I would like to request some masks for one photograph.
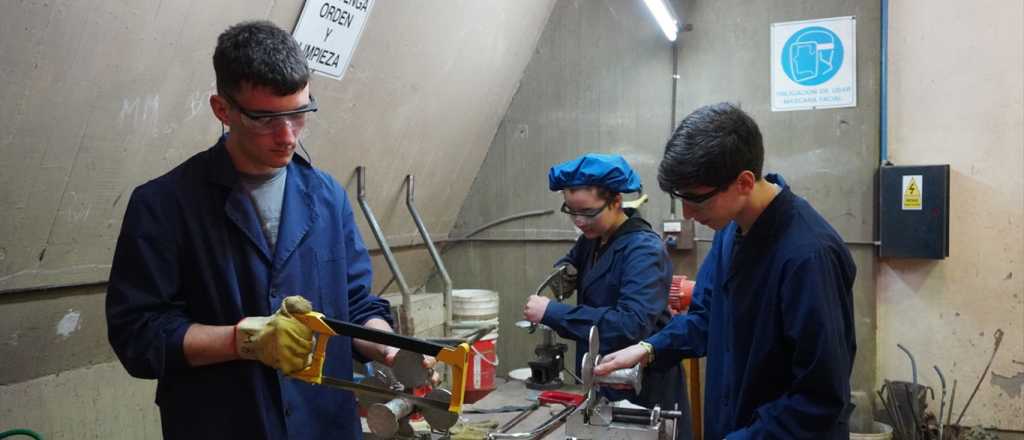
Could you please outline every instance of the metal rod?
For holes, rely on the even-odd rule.
[[[540,406],[534,405],[527,409],[523,411],[512,419],[500,427],[498,430],[499,433],[505,433],[510,429],[515,426],[534,412]]]
[[[880,46],[880,96],[879,128],[880,166],[884,166],[888,161],[888,61],[887,63],[888,47],[889,4],[888,0],[881,0],[880,9],[881,7],[880,34],[881,43]]]
[[[525,218],[550,214],[554,213],[554,209],[549,209],[545,210],[527,211],[499,218],[478,227],[463,236],[453,239],[448,240],[449,242],[454,241],[460,241],[468,239],[481,232],[494,226],[510,221]]]
[[[864,245],[877,247],[882,245],[880,241],[872,241],[850,240],[843,240],[843,243],[849,245]],[[696,237],[694,240],[697,242],[705,242],[709,243],[713,242],[713,238],[700,237]]]
[[[362,393],[388,399],[392,399],[400,397],[409,401],[422,407],[429,407],[448,411],[449,403],[408,394],[403,394],[395,391],[379,389],[375,387],[340,379],[324,376],[322,379],[322,385],[334,388],[342,389],[358,393]]]
[[[365,166],[359,166],[356,168],[357,176],[357,200],[368,222],[372,232],[384,255],[387,264],[399,286],[403,302],[400,308],[404,317],[410,316],[411,298],[411,291],[401,271],[384,234],[379,224],[370,207],[366,197],[365,172]]]
[[[903,346],[904,345],[897,343],[898,348],[905,352],[909,359],[911,364],[912,374],[912,383],[917,386],[918,381],[917,368],[915,359],[908,349]]]
[[[649,425],[651,424],[651,419],[650,415],[646,416],[647,417],[641,416],[622,414],[612,414],[612,421],[618,423],[638,424]]]
[[[680,77],[678,73],[678,55],[679,47],[678,38],[671,43],[672,61],[672,87],[670,109],[670,119],[669,134],[670,138],[674,134],[676,127],[676,120],[678,93],[678,84]],[[669,196],[670,212],[670,219],[677,219],[676,201],[674,196]]]
[[[902,440],[902,433],[900,432],[897,418],[885,396],[881,390],[877,390],[876,393],[880,399],[882,403],[883,407],[886,412],[892,423],[892,426],[896,434],[897,434],[898,440]]]
[[[914,384],[912,389],[910,385],[903,383],[904,391],[904,396],[911,413],[911,420],[913,423],[912,433],[911,438],[916,440],[920,430],[920,423],[917,414],[915,403],[917,399],[915,395],[917,387],[916,383]]]
[[[940,379],[941,387],[940,410],[938,414],[938,428],[939,440],[943,440],[943,421],[942,419],[945,407],[946,400],[946,391],[947,393],[946,381],[942,372],[936,364],[933,367]]]
[[[994,340],[995,338],[992,354],[982,374],[979,378],[977,383],[968,400],[965,404],[955,424],[959,425],[968,408],[988,373],[989,370],[999,348],[1003,335],[1003,331],[998,328],[994,334]]]
[[[441,274],[444,287],[444,291],[443,300],[445,308],[445,334],[451,332],[453,307],[452,300],[452,291],[453,283],[439,253],[430,237],[429,233],[415,206],[414,199],[414,190],[415,184],[413,175],[410,174],[406,176],[407,195],[406,202],[407,207],[425,244],[438,272]]]
[[[954,379],[950,397],[949,404],[949,408],[946,416],[945,425],[949,426],[951,421],[951,417],[953,412],[953,406],[955,402],[956,393],[957,385],[957,379]],[[941,417],[940,420],[941,423]]]
[[[546,421],[539,427],[529,432],[521,433],[505,433],[501,432],[488,434],[488,440],[505,439],[532,439],[539,438],[560,425],[564,422],[566,418],[575,412],[581,407],[567,405],[564,409]]]

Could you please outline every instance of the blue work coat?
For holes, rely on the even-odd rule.
[[[283,376],[257,361],[242,360],[190,368],[183,354],[183,337],[190,324],[233,325],[246,316],[266,316],[278,309],[284,296],[300,294],[312,302],[314,309],[334,318],[362,324],[375,316],[391,321],[388,303],[370,294],[371,262],[357,229],[345,191],[331,177],[296,155],[288,166],[280,226],[275,251],[270,252],[252,201],[241,186],[222,138],[215,146],[194,156],[166,174],[136,188],[132,194],[117,243],[106,300],[109,341],[128,373],[139,378],[159,379],[156,395],[165,439],[231,438],[265,439],[362,438],[354,396],[348,392],[313,385]],[[331,337],[323,374],[351,380],[353,355],[350,337]]]
[[[711,249],[701,265],[688,314],[676,316],[662,331],[647,340],[655,347],[655,366],[671,364],[681,358],[707,356],[704,428],[707,439],[847,439],[850,396],[850,376],[856,348],[854,327],[852,290],[856,269],[849,252],[840,236],[805,200],[793,194],[779,175],[768,175],[767,179],[783,188],[744,236],[734,222],[715,234]]]
[[[592,240],[581,236],[567,255],[555,264],[571,263],[578,269],[577,288],[578,294],[576,306],[553,301],[549,303],[541,322],[550,327],[562,337],[576,342],[575,370],[578,374],[583,355],[587,352],[590,327],[597,326],[600,338],[600,354],[604,355],[637,343],[660,329],[669,321],[670,315],[667,308],[668,295],[672,276],[672,265],[665,246],[658,234],[653,231],[648,223],[629,209],[630,218],[616,231],[602,250],[598,249],[599,239]],[[630,391],[602,390],[610,400],[628,399],[634,403],[649,407],[659,404],[665,410],[678,409],[689,415],[689,407],[685,383],[680,362],[673,366],[657,370],[649,369],[644,374],[641,393],[637,394]],[[681,439],[690,439],[690,420],[685,416],[677,426]]]

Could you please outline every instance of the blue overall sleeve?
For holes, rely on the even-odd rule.
[[[680,314],[673,317],[665,327],[655,334],[649,337],[646,342],[650,343],[655,351],[655,359],[652,368],[662,369],[677,365],[685,358],[696,358],[705,356],[707,348],[708,323],[714,290],[713,273],[716,269],[715,264],[719,260],[720,246],[717,242],[711,249],[705,258],[698,273],[691,302],[686,314]]]
[[[595,307],[584,305],[574,306],[553,301],[549,303],[541,322],[555,330],[561,337],[578,341],[588,340],[590,327],[597,325],[600,336],[600,345],[608,351],[624,347],[643,339],[655,328],[658,316],[666,310],[668,286],[671,275],[671,263],[664,254],[664,249],[659,240],[654,238],[658,245],[630,246],[625,251],[625,266],[621,271],[622,277],[616,302],[613,306]]]
[[[784,278],[781,299],[785,338],[794,348],[791,374],[794,379],[791,388],[783,397],[765,404],[756,410],[756,419],[752,425],[728,435],[727,439],[762,439],[766,438],[815,439],[833,429],[838,419],[844,415],[845,397],[849,395],[848,380],[852,363],[851,343],[845,339],[844,325],[851,325],[843,315],[845,311],[852,314],[852,299],[848,298],[843,282],[841,262],[833,253],[821,250],[795,262]]]
[[[558,260],[552,267],[557,267],[566,263],[571,264],[578,270],[583,267],[578,260],[579,249],[581,240],[577,240],[577,241],[567,254]]]
[[[114,254],[106,299],[106,310],[109,342],[126,370],[134,377],[152,379],[161,377],[175,370],[188,367],[183,350],[184,335],[191,323],[186,314],[184,301],[179,291],[179,255],[173,197],[156,197],[157,188],[146,184],[132,192]]]

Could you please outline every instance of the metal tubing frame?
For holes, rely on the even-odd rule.
[[[400,309],[405,318],[410,316],[411,296],[411,291],[403,276],[380,225],[373,213],[366,198],[365,187],[365,166],[359,166],[356,168],[357,178],[357,199],[360,206],[375,238],[379,245],[384,255],[385,260],[394,278],[397,282],[401,291],[403,302]],[[403,321],[400,316],[398,322]],[[409,329],[400,329],[404,332]]]
[[[445,308],[445,334],[449,333],[452,327],[452,293],[453,283],[437,249],[434,244],[424,223],[415,206],[414,199],[414,188],[415,184],[413,175],[409,173],[406,177],[406,204],[421,237],[424,242],[433,261],[438,271],[441,275],[444,286],[444,291],[443,300]]]

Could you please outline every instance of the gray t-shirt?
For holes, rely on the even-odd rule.
[[[271,253],[274,253],[281,215],[287,172],[287,167],[282,167],[273,174],[260,176],[256,175],[239,174],[241,183],[253,202],[261,221],[261,225]]]

